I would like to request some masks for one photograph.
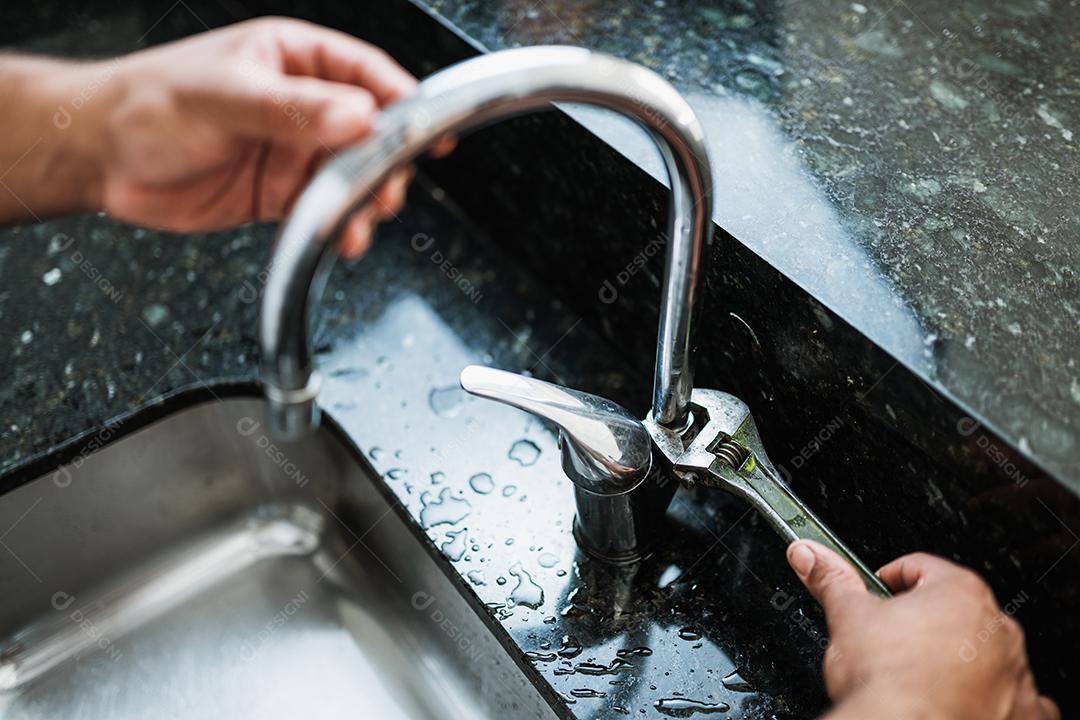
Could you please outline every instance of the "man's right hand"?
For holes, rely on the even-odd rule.
[[[828,720],[846,720],[874,718],[964,720],[1058,720],[1061,715],[1052,700],[1038,694],[1027,657],[1023,632],[1019,624],[999,607],[990,588],[978,575],[947,560],[921,553],[904,556],[883,567],[877,574],[897,595],[885,601],[869,594],[854,568],[835,553],[812,541],[799,541],[788,547],[788,562],[825,611],[831,640],[823,661],[827,692],[836,704]]]

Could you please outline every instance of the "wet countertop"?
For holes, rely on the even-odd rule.
[[[375,248],[363,261],[335,266],[318,315],[315,346],[325,381],[320,400],[326,412],[357,444],[439,554],[466,580],[564,713],[576,717],[664,717],[694,709],[747,718],[808,717],[825,705],[817,670],[825,639],[820,613],[784,565],[782,544],[767,525],[733,499],[710,492],[677,494],[661,547],[651,559],[627,569],[606,568],[581,555],[572,537],[573,493],[559,466],[556,435],[521,411],[469,398],[455,384],[460,367],[477,362],[543,374],[624,400],[641,384],[621,358],[531,277],[447,206],[438,189],[414,188],[406,213],[382,228]],[[9,290],[0,321],[15,334],[14,376],[5,389],[4,466],[9,469],[97,422],[110,421],[64,451],[78,458],[111,439],[112,417],[135,407],[170,406],[172,395],[255,379],[254,330],[270,227],[178,238],[86,216],[7,231],[1,269]]]
[[[602,48],[652,65],[687,93],[708,126],[720,189],[715,216],[720,225],[910,367],[1067,481],[1076,480],[1076,250],[1070,243],[1069,122],[1069,42],[1037,30],[1051,21],[1038,4],[1025,11],[842,5],[832,11],[755,5],[544,3],[435,4],[459,28],[489,47],[560,40]],[[645,405],[645,383],[572,307],[554,304],[550,293],[428,187],[419,189],[401,222],[386,226],[371,257],[336,268],[317,320],[318,359],[328,370],[324,405],[359,444],[441,553],[457,567],[544,679],[579,718],[632,710],[636,716],[657,717],[656,701],[680,698],[731,706],[731,717],[808,717],[825,703],[817,674],[824,631],[815,607],[793,583],[778,540],[738,504],[715,496],[678,495],[671,515],[670,544],[632,575],[607,573],[576,555],[568,530],[573,507],[548,431],[517,413],[466,400],[452,389],[457,369],[467,362],[491,362],[608,395],[634,409]],[[11,471],[73,436],[183,389],[255,380],[257,308],[273,229],[264,225],[183,237],[134,228],[100,217],[76,217],[0,232],[0,333],[10,358],[1,387],[0,474]],[[27,49],[100,55],[135,49],[151,31],[183,20],[187,31],[225,20],[194,2],[124,12],[105,5],[17,11],[4,33]],[[1031,602],[1030,636],[1058,688],[1072,686],[1062,656],[1071,636],[1065,627],[1071,601],[1059,592],[1072,535],[1060,550],[1025,567],[1031,582],[995,581],[1006,600],[1017,587],[1045,591],[1055,611]],[[882,560],[912,538],[875,536],[856,523],[863,500],[842,486],[822,505],[811,485],[802,484],[824,516]],[[602,117],[572,109],[576,117],[651,172],[657,168],[633,135]],[[978,514],[979,531],[960,513],[969,562],[995,558],[994,514]],[[986,88],[1010,88],[1024,104],[1002,114],[1023,142],[994,131]],[[931,488],[926,537],[945,537],[939,551],[952,550]],[[956,64],[969,57],[984,68],[1004,52],[1019,74]],[[949,23],[955,39],[937,44],[913,13],[931,25]],[[434,522],[429,506],[466,512],[452,522]],[[543,601],[531,608],[530,581],[543,590]],[[37,32],[39,10],[58,26]],[[837,442],[814,458],[825,468]],[[960,66],[968,79],[943,74]]]
[[[1077,2],[861,3],[617,1],[429,0],[425,3],[485,49],[563,42],[610,52],[654,68],[687,96],[707,128],[718,192],[714,214],[716,222],[935,387],[1076,489],[1080,487],[1080,252],[1078,244],[1080,193],[1080,54],[1075,34],[1060,31],[1080,21]],[[651,173],[663,173],[647,143],[618,123],[579,110],[575,116]]]

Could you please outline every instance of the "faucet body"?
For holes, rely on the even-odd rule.
[[[677,434],[688,428],[693,376],[691,329],[706,246],[711,238],[711,178],[703,130],[686,101],[665,80],[646,68],[606,55],[571,47],[531,47],[494,53],[460,63],[423,80],[416,94],[383,112],[368,140],[337,155],[307,186],[279,234],[263,299],[260,329],[264,389],[270,404],[272,429],[279,437],[296,438],[317,424],[319,377],[312,367],[309,313],[321,294],[333,255],[331,247],[349,216],[373,198],[375,192],[394,170],[413,161],[446,136],[459,136],[496,121],[530,112],[550,109],[557,102],[581,103],[612,110],[639,122],[655,140],[667,169],[671,187],[665,275],[662,284],[651,421]],[[655,532],[675,488],[653,463],[653,441],[642,423],[610,401],[520,376],[474,368],[462,373],[462,384],[467,390],[523,408],[559,425],[564,469],[575,485],[578,513],[575,532],[583,549],[613,562],[638,559]]]

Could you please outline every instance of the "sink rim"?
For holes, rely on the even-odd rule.
[[[174,416],[212,403],[236,401],[253,401],[262,405],[266,402],[256,381],[213,381],[189,384],[101,423],[23,461],[0,477],[0,500],[36,481],[48,482],[50,474],[82,458],[87,459],[112,448],[116,443],[155,424],[168,422]],[[510,659],[516,671],[540,697],[553,716],[565,718],[573,717],[562,698],[527,659],[517,643],[472,589],[466,579],[442,553],[404,503],[397,497],[384,478],[328,409],[324,409],[319,432],[326,433],[341,446],[348,458],[369,481],[372,488],[397,516],[397,521],[419,545],[476,618],[500,647],[504,658]]]

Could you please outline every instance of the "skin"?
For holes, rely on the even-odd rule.
[[[67,213],[103,211],[121,220],[180,232],[203,231],[284,217],[317,168],[338,150],[365,139],[381,109],[413,92],[417,81],[381,50],[341,33],[296,20],[261,18],[109,61],[84,63],[0,55],[0,95],[10,101],[0,119],[0,223],[24,222]],[[789,563],[826,611],[831,639],[824,666],[825,684],[835,704],[828,720],[879,718],[946,720],[1052,720],[1061,717],[1055,705],[1036,691],[1019,625],[1001,611],[987,585],[974,573],[930,555],[907,555],[885,566],[878,574],[898,595],[886,601],[869,595],[853,568],[822,546],[802,540],[788,548]],[[373,225],[401,209],[410,172],[394,175],[346,226],[340,246],[345,256],[358,257],[368,248]],[[435,148],[440,153],[450,150],[449,139]]]
[[[14,56],[0,59],[0,95],[19,100],[0,122],[0,181],[0,222],[20,222],[69,213],[101,211],[128,222],[181,232],[226,228],[254,220],[276,220],[284,217],[316,169],[339,149],[364,139],[381,109],[413,92],[418,82],[383,51],[342,33],[297,20],[272,18],[249,21],[109,61],[82,63]],[[410,175],[408,171],[397,173],[349,223],[339,246],[346,256],[357,257],[368,247],[373,224],[400,211]]]
[[[788,563],[825,611],[831,640],[823,660],[826,688],[835,705],[827,720],[882,718],[933,720],[1059,720],[1060,713],[1052,700],[1038,694],[1027,656],[1023,632],[1019,624],[999,607],[990,588],[976,573],[938,557],[920,553],[903,556],[879,569],[878,575],[896,595],[887,601],[869,594],[854,568],[830,550],[812,541],[798,541],[787,548]]]

